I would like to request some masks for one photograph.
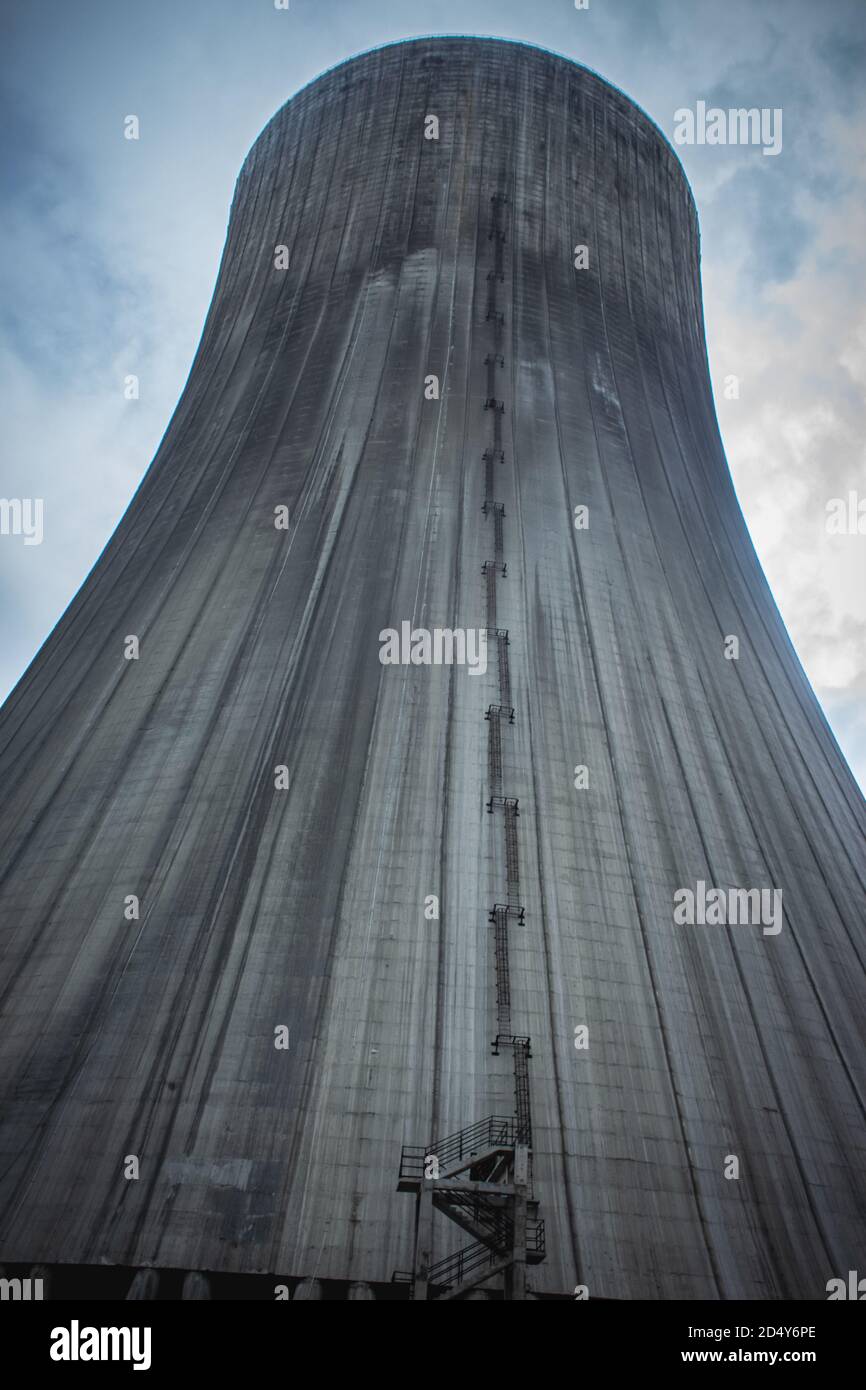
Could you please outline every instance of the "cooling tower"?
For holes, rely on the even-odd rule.
[[[136,1270],[139,1292],[157,1277],[263,1275],[297,1298],[572,1296],[579,1284],[594,1298],[824,1298],[827,1281],[856,1267],[864,1246],[864,804],[800,667],[751,546],[719,440],[705,350],[696,209],[680,163],[658,128],[624,95],[572,61],[511,41],[439,37],[391,45],[339,65],[289,100],[255,142],[238,180],[218,282],[190,377],[156,457],[104,554],[1,712],[2,952],[0,1258],[8,1265]]]

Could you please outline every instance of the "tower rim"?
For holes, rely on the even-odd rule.
[[[553,59],[570,69],[575,69],[589,76],[604,88],[615,93],[634,110],[673,160],[689,199],[693,215],[699,227],[697,203],[688,175],[676,147],[655,119],[625,90],[590,66],[568,55],[529,40],[495,35],[456,32],[412,35],[404,38],[388,40],[354,53],[322,70],[299,87],[271,115],[251,143],[243,162],[242,171],[258,143],[272,124],[296,101],[320,83],[357,63],[392,49],[404,49],[414,45],[440,43],[444,46],[463,44],[501,45]]]

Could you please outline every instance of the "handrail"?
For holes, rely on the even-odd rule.
[[[414,1168],[429,1156],[435,1156],[441,1164],[467,1157],[478,1151],[482,1142],[489,1147],[499,1145],[513,1147],[518,1138],[515,1117],[494,1116],[485,1118],[468,1127],[423,1146],[404,1146],[401,1155],[401,1175],[412,1176],[406,1161]]]
[[[430,1266],[428,1273],[428,1282],[440,1285],[463,1282],[466,1276],[486,1264],[494,1264],[501,1256],[482,1242],[476,1242],[459,1250]]]

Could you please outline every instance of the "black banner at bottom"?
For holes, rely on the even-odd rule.
[[[417,1334],[419,1324],[341,1324],[339,1341],[329,1342],[328,1327],[279,1303],[142,1303],[50,1302],[5,1302],[0,1305],[5,1367],[15,1363],[19,1373],[97,1378],[101,1370],[161,1379],[186,1374],[269,1374],[271,1368],[286,1366],[287,1347],[293,1347],[289,1364],[296,1373],[302,1333],[319,1339],[315,1346],[307,1342],[306,1352],[315,1354],[320,1374],[326,1361],[338,1366],[343,1359],[353,1358],[353,1375],[361,1372],[370,1356],[381,1363],[383,1328],[397,1340],[384,1358],[396,1372],[405,1334]],[[643,1375],[712,1366],[776,1368],[796,1365],[826,1377],[858,1365],[864,1327],[860,1311],[849,1303],[657,1303],[576,1301],[554,1321],[522,1325],[527,1330],[563,1333],[569,1338],[569,1357],[579,1351],[582,1366],[593,1364],[612,1374],[638,1371]],[[466,1375],[466,1354],[473,1343],[489,1370],[491,1347],[485,1335],[500,1324],[459,1324],[461,1375]],[[444,1365],[453,1361],[456,1346],[441,1339],[441,1324],[420,1324],[426,1331],[440,1327],[436,1348]],[[424,1348],[422,1364],[428,1376],[436,1357]],[[535,1361],[539,1345],[524,1343],[524,1353]],[[513,1323],[507,1326],[512,1337],[520,1330]],[[545,1358],[556,1350],[545,1344]]]

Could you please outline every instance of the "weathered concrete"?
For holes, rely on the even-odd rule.
[[[790,646],[741,519],[719,440],[705,358],[695,208],[675,154],[634,104],[576,65],[518,44],[435,39],[388,47],[334,69],[284,106],[257,141],[239,178],[219,280],[192,374],[155,460],[109,547],[0,715],[2,974],[0,1256],[8,1261],[116,1263],[380,1282],[411,1263],[413,1202],[395,1191],[400,1148],[513,1109],[510,1055],[489,1052],[497,1011],[489,909],[504,893],[502,818],[488,814],[488,704],[499,698],[494,650],[488,671],[379,664],[379,630],[400,625],[478,627],[487,622],[482,563],[494,555],[493,514],[482,515],[493,284],[504,320],[493,379],[504,459],[495,472],[508,573],[496,586],[497,624],[508,629],[514,724],[502,726],[503,793],[519,798],[521,926],[510,925],[512,1020],[530,1036],[535,1188],[547,1226],[548,1261],[530,1272],[533,1289],[611,1297],[823,1297],[826,1280],[857,1266],[864,1248],[864,806]],[[783,889],[784,928],[673,925],[673,893],[696,884]],[[502,194],[502,281],[492,281],[491,197]],[[456,1243],[438,1220],[434,1260]],[[424,140],[426,115],[440,117],[440,140]],[[727,634],[740,636],[739,660],[724,660]],[[440,400],[424,399],[427,375],[440,377]],[[576,506],[589,506],[589,529],[573,529]],[[289,269],[274,269],[274,247],[289,247]],[[589,269],[574,269],[576,245],[589,246]],[[129,634],[140,638],[140,659],[123,659]],[[589,788],[574,790],[575,766],[589,767]],[[290,790],[274,789],[279,764],[290,768]],[[740,1178],[725,1179],[726,1155],[739,1157]]]

